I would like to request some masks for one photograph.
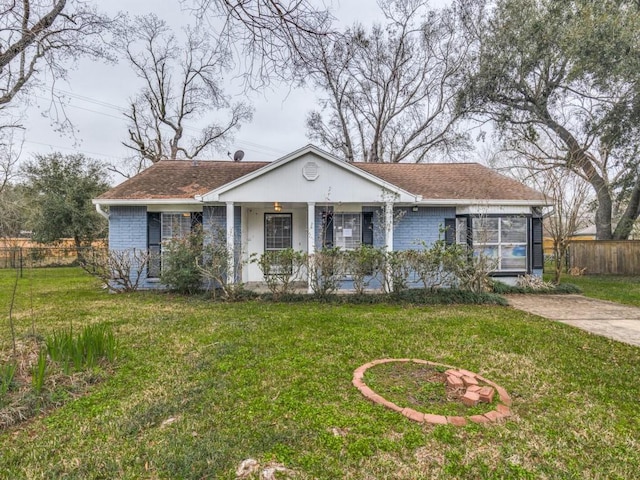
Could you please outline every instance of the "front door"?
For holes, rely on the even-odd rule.
[[[293,241],[292,230],[292,213],[265,213],[264,228],[264,235],[265,243],[264,248],[265,252],[281,250],[292,248]]]

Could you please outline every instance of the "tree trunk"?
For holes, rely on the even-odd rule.
[[[615,240],[627,240],[630,235],[640,212],[640,178],[637,179],[627,206],[617,225],[612,238]]]

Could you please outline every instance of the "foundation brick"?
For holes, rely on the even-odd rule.
[[[474,377],[466,375],[461,378],[466,386],[477,385],[479,384],[475,378],[476,377]]]
[[[363,395],[367,398],[369,398],[374,395],[374,392],[368,386],[364,385],[362,385],[362,386],[358,388]]]
[[[467,391],[478,393],[481,391],[482,387],[481,387],[478,385],[470,385],[472,386],[468,386],[466,390]]]
[[[508,394],[505,389],[499,386],[496,386],[496,390],[499,396],[500,401],[507,406],[510,407],[512,403],[511,397]]]
[[[425,414],[424,416],[424,420],[426,423],[435,424],[447,424],[447,417],[440,415],[429,414]]]
[[[462,388],[464,387],[464,383],[461,378],[456,376],[451,375],[447,375],[447,384],[449,387],[456,388]]]
[[[418,423],[423,423],[425,419],[425,415],[422,413],[414,410],[410,408],[405,408],[401,411],[402,415],[403,415],[413,421],[420,422]]]
[[[498,404],[496,408],[496,411],[506,418],[507,417],[511,417],[512,413],[510,408],[504,405],[500,404]]]
[[[484,414],[485,417],[487,418],[491,421],[497,421],[502,419],[503,417],[501,414],[494,410]]]
[[[450,369],[444,372],[449,376],[455,376],[460,378],[464,376],[460,371],[454,369]]]
[[[474,406],[478,404],[480,398],[478,393],[474,392],[467,391],[461,399],[464,405],[470,407]]]
[[[486,403],[490,403],[492,402],[494,397],[495,391],[492,387],[486,386],[482,387],[479,391],[480,401]]]
[[[398,412],[402,412],[403,408],[390,401],[386,400],[387,399],[382,399],[379,403],[385,407],[394,411]]]
[[[475,423],[482,424],[489,423],[490,420],[486,417],[483,415],[474,415],[469,417],[469,420]]]
[[[467,420],[463,417],[455,416],[451,416],[447,417],[447,422],[450,424],[457,426],[464,426],[467,424]]]

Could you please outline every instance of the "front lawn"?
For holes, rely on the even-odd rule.
[[[585,296],[611,301],[634,306],[640,306],[640,277],[620,276],[586,275],[573,277],[564,275],[562,279],[562,283],[566,282],[574,284],[581,288]]]
[[[26,335],[34,322],[37,335],[96,322],[111,325],[122,348],[112,376],[92,387],[86,395],[0,434],[0,478],[190,478],[233,479],[242,460],[255,458],[261,466],[274,462],[296,472],[295,478],[342,479],[555,478],[559,479],[634,478],[640,469],[638,400],[640,396],[640,349],[500,306],[461,306],[336,305],[313,303],[283,304],[254,301],[233,304],[215,303],[199,298],[147,293],[115,295],[103,291],[93,279],[74,269],[30,271],[19,283],[15,315],[19,334]],[[354,369],[377,358],[418,358],[471,370],[506,388],[512,397],[514,418],[504,423],[481,426],[421,425],[365,399],[351,383]],[[8,306],[12,271],[0,271],[0,305]],[[0,346],[6,351],[11,343],[6,312],[0,327]],[[428,404],[426,392],[419,401]]]

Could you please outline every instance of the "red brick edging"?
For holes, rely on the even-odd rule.
[[[475,373],[446,365],[418,359],[378,359],[358,367],[354,372],[352,383],[366,398],[401,414],[409,419],[420,423],[437,424],[450,424],[458,426],[463,426],[467,424],[467,418],[472,422],[480,424],[499,421],[511,416],[511,399],[505,389],[491,381]],[[474,415],[467,417],[426,414],[407,407],[403,408],[377,394],[366,385],[363,380],[365,370],[376,365],[393,362],[411,362],[449,368],[446,372],[448,385],[466,389],[462,402],[470,406],[482,401],[489,403],[493,400],[494,388],[498,395],[500,402],[495,409],[482,415]],[[494,387],[481,386],[478,382]]]

